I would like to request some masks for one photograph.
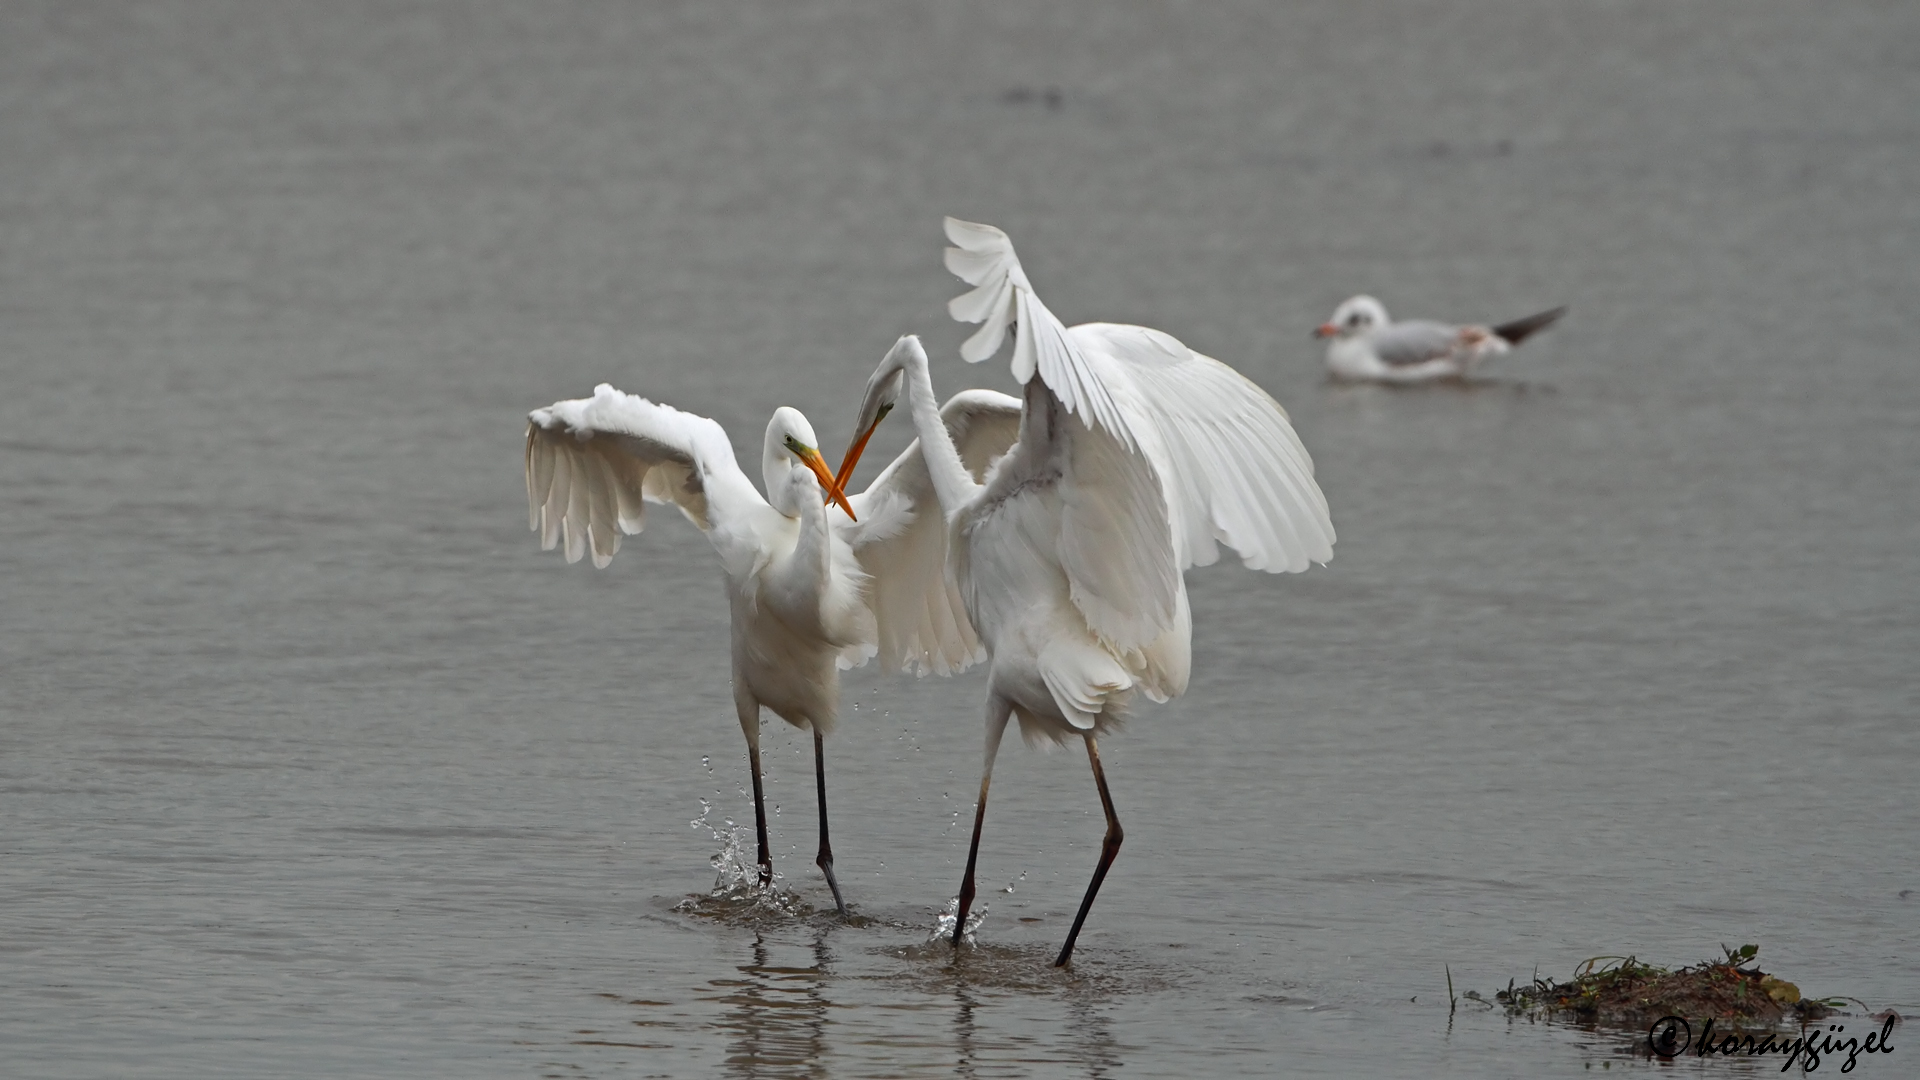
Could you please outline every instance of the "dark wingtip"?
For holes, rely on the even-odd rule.
[[[1491,332],[1511,344],[1516,345],[1552,325],[1567,313],[1568,307],[1563,305],[1559,307],[1507,323],[1492,327]]]

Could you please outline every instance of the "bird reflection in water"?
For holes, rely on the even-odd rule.
[[[831,1005],[822,989],[832,960],[823,929],[815,932],[811,946],[768,942],[766,934],[756,931],[751,962],[739,966],[739,978],[716,980],[712,984],[726,992],[715,1001],[728,1007],[717,1026],[732,1037],[726,1060],[727,1075],[749,1078],[825,1077],[827,1010]]]
[[[1124,1063],[1122,1045],[1116,1041],[1103,1005],[1110,1001],[1112,985],[1078,985],[1044,977],[1054,969],[1034,964],[1039,955],[1019,956],[1020,973],[1010,982],[1009,949],[985,965],[967,963],[986,958],[979,955],[956,959],[936,976],[951,995],[953,1048],[951,1075],[964,1078],[1006,1075],[1010,1064],[1044,1062],[1072,1067],[1092,1080],[1116,1076]],[[1004,1030],[1013,1013],[1027,1023],[1040,1021],[1034,1005],[1054,1001],[1065,1007],[1066,1017],[1055,1029],[1061,1039],[1038,1037],[1026,1024],[1018,1034]],[[903,1068],[905,1074],[948,1075],[944,1064],[922,1070]],[[999,1005],[999,1038],[987,1021],[995,998]],[[929,1000],[929,1008],[941,1008],[938,995]]]
[[[1113,1036],[1108,1017],[1088,995],[1073,994],[1067,998],[1068,1010],[1072,1018],[1071,1027],[1074,1055],[1090,1080],[1102,1080],[1115,1076],[1123,1065],[1120,1049]]]
[[[929,965],[911,978],[911,988],[895,974],[876,979],[836,970],[837,960],[827,941],[834,928],[818,927],[804,940],[790,933],[755,931],[748,962],[738,965],[737,974],[710,983],[720,993],[709,1000],[723,1009],[713,1026],[727,1035],[724,1075],[755,1080],[826,1077],[836,1074],[828,1032],[836,1026],[840,1053],[864,1054],[886,1046],[896,1075],[980,1077],[1003,1075],[1012,1064],[1046,1061],[1096,1080],[1119,1075],[1125,1049],[1115,1040],[1107,1012],[1113,986],[1056,975],[1041,954],[989,953]],[[950,1016],[950,1042],[931,1024],[918,1037],[895,1030],[874,1031],[867,1009]],[[870,992],[883,987],[877,1002]]]
[[[955,1064],[956,1076],[970,1078],[978,1075],[976,1066],[977,1050],[975,1044],[976,1027],[975,1014],[978,1004],[972,991],[965,984],[955,986],[955,1001],[954,1026],[957,1057]]]

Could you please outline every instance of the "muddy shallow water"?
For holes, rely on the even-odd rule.
[[[1916,11],[1903,5],[1631,4],[1548,12],[1520,4],[1165,8],[1146,15],[1097,4],[759,7],[14,3],[0,13],[0,821],[0,1039],[9,1076],[898,1076],[1567,1075],[1636,1065],[1620,1037],[1447,1009],[1445,977],[1483,993],[1605,953],[1683,964],[1745,941],[1805,992],[1920,1008],[1915,602],[1920,599],[1920,368],[1914,361]],[[957,961],[924,940],[959,879],[979,763],[981,681],[851,675],[828,760],[838,865],[856,923],[820,915],[809,744],[776,722],[767,732],[775,846],[794,914],[676,910],[712,885],[727,819],[750,821],[717,564],[696,531],[663,513],[601,573],[541,551],[524,526],[519,447],[526,409],[608,382],[720,419],[748,465],[773,407],[802,407],[836,456],[866,374],[900,331],[925,335],[941,391],[1010,382],[1003,364],[962,365],[937,224],[945,212],[1003,225],[1062,318],[1138,320],[1234,364],[1286,404],[1317,463],[1341,535],[1332,564],[1299,576],[1196,570],[1194,689],[1101,745],[1127,841],[1066,973],[1049,968],[1099,848],[1100,809],[1082,753],[1003,749],[983,849],[980,948]],[[1470,387],[1404,391],[1326,384],[1310,331],[1342,297],[1365,289],[1399,315],[1505,319],[1564,302],[1573,313]]]

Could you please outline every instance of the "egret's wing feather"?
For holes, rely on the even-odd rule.
[[[1182,588],[1180,570],[1159,479],[1148,456],[1131,451],[1105,427],[1091,427],[1061,412],[1057,423],[1070,449],[1062,461],[1061,495],[1064,506],[1058,543],[1059,559],[1070,584],[1072,599],[1094,632],[1123,652],[1135,652],[1152,643],[1174,624]]]
[[[949,311],[957,321],[984,322],[982,329],[961,346],[963,358],[978,363],[997,353],[1009,324],[1017,325],[1012,360],[1013,375],[1024,385],[1038,372],[1064,407],[1090,425],[1104,427],[1130,449],[1135,448],[1134,435],[1105,384],[1081,360],[1066,327],[1036,296],[1007,235],[995,227],[945,218],[947,236],[957,247],[946,250],[947,268],[977,288],[949,303]]]
[[[543,550],[562,546],[569,563],[591,552],[595,566],[604,567],[619,549],[622,535],[638,534],[644,526],[644,502],[672,503],[709,536],[724,556],[732,535],[725,525],[765,503],[740,471],[725,433],[716,422],[601,385],[592,398],[561,401],[530,413],[526,449],[526,470],[531,528],[541,533]]]
[[[1411,366],[1450,356],[1461,345],[1459,328],[1427,320],[1409,320],[1388,325],[1372,332],[1367,340],[1384,364],[1395,367]]]
[[[1103,428],[1090,428],[1069,413],[1044,379],[1028,381],[1019,440],[994,473],[962,525],[970,539],[956,551],[956,578],[990,594],[1019,596],[1048,587],[1044,576],[1057,572],[1066,578],[1071,600],[1091,631],[1121,654],[1134,653],[1158,639],[1176,622],[1182,589],[1158,484],[1150,464]]]
[[[965,466],[976,482],[984,484],[992,465],[1009,451],[1017,440],[1021,425],[1021,399],[992,390],[974,389],[955,393],[942,408],[942,417]]]
[[[1024,382],[1037,373],[1064,408],[1088,426],[1106,431],[1122,446],[1145,456],[1159,480],[1179,568],[1217,559],[1216,539],[1236,549],[1249,567],[1274,571],[1304,569],[1310,562],[1330,559],[1334,534],[1324,497],[1314,480],[1312,462],[1279,405],[1261,389],[1222,363],[1194,352],[1172,336],[1141,327],[1089,323],[1069,330],[1037,299],[1008,238],[997,228],[947,218],[948,267],[977,289],[949,304],[956,317],[977,315],[1004,324],[1017,320],[1013,373]],[[969,361],[986,359],[984,329],[962,351]],[[1003,284],[1007,297],[986,305],[973,300],[985,293],[998,297]]]
[[[947,529],[930,475],[916,440],[861,493],[848,497],[860,519],[856,523],[836,514],[836,529],[846,538],[869,580],[869,596],[877,628],[881,661],[888,669],[947,675],[963,670],[986,657],[947,572]],[[1006,453],[1019,434],[1020,401],[993,391],[973,390],[954,395],[942,409],[942,417],[964,463],[977,482],[983,480],[991,463]]]
[[[1280,405],[1262,389],[1221,362],[1192,351],[1172,336],[1142,327],[1112,324],[1083,324],[1070,330],[1081,358],[1109,388],[1136,433],[1162,484],[1179,567],[1211,564],[1218,556],[1216,540],[1236,550],[1249,569],[1296,572],[1331,558],[1335,536],[1326,501],[1315,480],[1313,463]]]

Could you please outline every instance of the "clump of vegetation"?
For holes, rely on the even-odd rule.
[[[1735,949],[1722,946],[1725,958],[1674,969],[1642,963],[1632,956],[1600,956],[1583,961],[1571,979],[1557,983],[1537,977],[1528,986],[1511,984],[1494,998],[1511,1016],[1566,1017],[1589,1023],[1638,1024],[1671,1015],[1700,1019],[1713,1018],[1764,1025],[1813,1022],[1832,1014],[1842,1001],[1804,998],[1796,985],[1752,967],[1759,946],[1748,944]]]

